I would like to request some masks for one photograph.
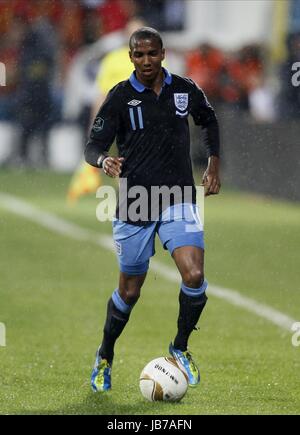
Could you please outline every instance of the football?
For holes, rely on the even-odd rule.
[[[188,377],[185,371],[177,362],[174,358],[168,357],[159,357],[149,362],[142,371],[140,377],[140,389],[143,396],[150,401],[168,401],[173,402],[180,401],[184,396],[188,387]]]

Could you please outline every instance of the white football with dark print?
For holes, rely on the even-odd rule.
[[[183,398],[188,388],[188,377],[183,367],[181,367],[173,357],[159,357],[149,362],[142,371],[140,377],[140,389],[143,396],[150,401],[163,401],[178,402]]]

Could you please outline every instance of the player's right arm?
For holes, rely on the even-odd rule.
[[[108,156],[108,152],[115,138],[118,128],[119,112],[117,104],[117,99],[115,95],[116,91],[115,87],[108,95],[105,101],[101,107],[93,123],[88,142],[85,149],[85,158],[86,162],[95,167],[102,168],[107,175],[114,177],[120,175],[122,168],[123,158],[113,157]]]

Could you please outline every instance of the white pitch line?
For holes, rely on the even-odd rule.
[[[43,227],[56,233],[81,241],[86,241],[94,243],[105,249],[115,252],[112,236],[100,235],[95,231],[86,229],[50,213],[43,211],[35,206],[17,197],[4,193],[0,193],[0,206],[10,212],[34,222]],[[226,301],[233,305],[240,307],[286,330],[291,331],[292,325],[297,321],[283,313],[278,311],[267,305],[258,302],[242,295],[239,292],[209,284],[209,294]],[[151,259],[151,271],[155,272],[164,278],[173,282],[180,283],[180,276],[177,270],[165,265],[155,259]]]

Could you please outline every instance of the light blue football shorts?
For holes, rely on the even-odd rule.
[[[171,255],[175,249],[184,246],[195,246],[204,249],[204,234],[198,208],[195,204],[187,204],[185,203],[172,206],[165,210],[157,221],[144,226],[133,225],[116,219],[113,222],[113,236],[121,272],[131,275],[140,275],[146,273],[149,267],[149,260],[155,253],[155,237],[157,232],[164,249],[168,249]]]

